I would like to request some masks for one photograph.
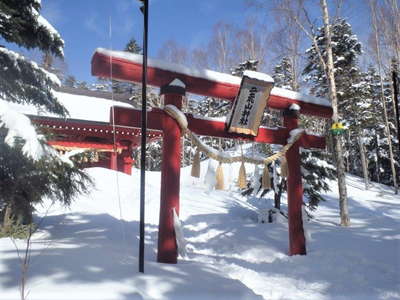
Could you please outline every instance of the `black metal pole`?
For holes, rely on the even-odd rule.
[[[141,153],[140,166],[141,170],[140,175],[140,230],[139,253],[139,272],[144,273],[144,250],[145,228],[145,176],[146,156],[147,116],[147,103],[146,99],[147,91],[147,61],[148,39],[148,0],[141,0],[143,3],[142,10],[144,17],[143,51],[142,85],[142,99],[141,122]]]
[[[400,155],[400,117],[399,112],[400,114],[398,101],[399,94],[398,79],[398,75],[396,71],[394,69],[392,73],[393,86],[394,94],[395,110],[396,114],[395,112],[397,127],[397,135],[399,151],[399,157]]]

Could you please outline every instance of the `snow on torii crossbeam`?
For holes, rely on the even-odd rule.
[[[159,109],[153,109],[149,112],[148,128],[154,130],[163,130],[163,141],[160,211],[160,216],[158,240],[158,262],[177,263],[177,248],[173,224],[173,207],[179,215],[179,194],[181,143],[181,129],[174,119]],[[186,92],[219,98],[233,101],[238,93],[240,85],[240,78],[225,74],[207,70],[195,70],[177,65],[154,60],[148,60],[148,75],[147,79],[149,84],[161,88],[161,92],[164,96],[164,105],[172,104],[181,109],[183,98]],[[303,192],[300,168],[300,158],[299,147],[310,148],[325,148],[325,138],[304,134],[301,139],[292,146],[286,154],[289,169],[288,184],[289,255],[306,254],[305,242],[301,211],[303,200]],[[238,139],[245,139],[263,143],[280,144],[286,144],[291,130],[298,127],[298,121],[297,114],[284,114],[284,128],[274,129],[261,128],[256,137],[226,132],[224,122],[202,119],[187,114],[188,128],[195,133],[202,135]],[[92,75],[102,77],[118,80],[132,82],[141,82],[142,66],[142,56],[125,52],[97,49],[92,59]],[[302,95],[298,93],[277,88],[273,88],[267,105],[273,109],[288,110],[292,104],[299,104],[301,113],[326,118],[330,118],[332,114],[332,109],[328,100]],[[141,118],[138,110],[119,107],[114,107],[116,125],[139,127]],[[185,88],[167,85],[177,78],[185,84]]]
[[[149,59],[147,80],[149,85],[160,87],[167,85],[177,78],[184,82],[186,87],[186,92],[233,101],[237,95],[240,87],[241,78],[227,74],[208,70],[197,70],[179,65],[158,60]],[[142,68],[142,55],[119,51],[110,51],[99,47],[94,54],[92,61],[92,75],[109,78],[112,71],[113,79],[131,82],[141,82]],[[280,88],[274,87],[271,92],[268,103],[268,107],[282,110],[287,108],[292,104],[298,104],[301,108],[300,113],[325,118],[331,118],[332,114],[331,104],[327,99],[315,97]],[[110,64],[110,58],[112,58],[112,64]]]

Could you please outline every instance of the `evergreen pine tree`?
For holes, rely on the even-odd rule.
[[[135,38],[131,38],[127,44],[126,45],[124,51],[128,51],[127,52],[139,54],[142,53],[142,49],[140,45],[137,42]]]
[[[77,82],[76,78],[72,75],[68,75],[64,80],[63,82],[63,86],[71,88],[77,88]]]
[[[256,71],[259,61],[254,59],[249,59],[241,63],[236,67],[231,69],[231,74],[235,76],[242,77],[245,70],[247,70]]]
[[[65,114],[66,111],[56,98],[52,92],[52,87],[55,83],[59,83],[58,79],[54,76],[27,59],[15,52],[11,51],[4,47],[0,47],[0,64],[2,67],[0,74],[0,89],[2,97],[12,102],[31,104],[54,113]],[[29,49],[36,48],[42,51],[47,51],[57,56],[62,57],[64,43],[57,31],[39,14],[40,8],[40,2],[35,0],[19,1],[15,0],[0,1],[0,36],[6,41]]]
[[[363,97],[369,101],[369,109],[359,113],[362,113],[364,123],[363,136],[368,158],[368,170],[373,180],[386,184],[392,184],[392,180],[390,168],[389,145],[385,134],[384,117],[382,113],[383,107],[380,97],[380,77],[376,69],[370,66],[364,76],[365,78],[365,85]],[[391,100],[390,78],[386,78],[384,81],[384,89],[385,99],[387,107],[390,107],[392,101]],[[396,138],[396,128],[393,116],[389,121],[389,126],[391,133],[392,144],[395,150],[398,142]],[[395,161],[395,166],[398,171],[399,169],[399,161]]]
[[[112,88],[114,93],[126,94],[130,94],[131,96],[130,100],[131,99],[135,107],[141,106],[139,104],[141,101],[141,92],[140,85],[131,83],[115,81],[113,79],[112,84]],[[131,38],[126,45],[124,49],[124,51],[136,54],[141,54],[143,49],[139,46],[134,38]]]
[[[50,196],[68,205],[73,197],[82,190],[86,190],[89,179],[84,172],[50,155],[33,158],[24,154],[23,150],[28,142],[17,138],[13,138],[13,143],[5,139],[6,134],[15,133],[18,128],[13,128],[8,115],[11,111],[5,101],[34,105],[40,109],[64,116],[68,114],[66,110],[57,100],[51,89],[56,85],[60,85],[58,78],[21,55],[0,46],[0,99],[1,104],[0,119],[0,226],[7,227],[16,222],[24,223],[30,223],[32,220],[31,216],[34,204],[40,202],[44,196]],[[59,57],[63,56],[63,41],[58,33],[40,14],[40,0],[5,0],[0,2],[0,35],[6,42],[30,49],[37,49],[43,52]],[[13,111],[13,117],[18,116]]]
[[[295,87],[295,79],[294,77],[292,65],[290,59],[287,57],[283,57],[280,63],[279,63],[274,67],[272,76],[274,80],[274,86],[279,87],[290,90],[295,90],[294,85]]]
[[[339,117],[348,127],[348,134],[356,136],[359,136],[363,126],[361,111],[365,110],[367,104],[363,98],[363,84],[362,74],[358,66],[358,57],[362,54],[361,44],[353,33],[351,26],[345,19],[338,18],[331,27],[332,35],[332,41],[333,63],[335,71],[335,78],[338,102],[338,109]],[[303,71],[306,81],[310,86],[311,93],[320,97],[329,97],[329,92],[328,79],[321,64],[316,48],[313,46],[306,51],[307,59],[307,63]],[[352,162],[360,162],[358,152],[354,149],[359,149],[358,139],[348,138],[346,148],[347,161]],[[325,31],[324,27],[318,28],[316,39],[321,52],[325,60],[327,56]],[[357,170],[361,170],[361,164],[357,163]]]
[[[351,26],[346,20],[338,18],[332,26],[332,38],[335,73],[335,79],[337,83],[339,102],[339,111],[343,119],[345,113],[349,111],[346,107],[354,102],[353,97],[355,93],[353,87],[359,80],[360,71],[358,67],[358,56],[362,53],[361,48],[361,44],[353,33]],[[303,71],[306,80],[310,85],[310,90],[313,95],[324,97],[328,97],[328,87],[326,75],[320,62],[316,49],[313,46],[306,51],[307,59],[307,63]],[[323,57],[326,57],[325,44],[325,38],[324,27],[318,29],[317,37],[318,45],[322,53]]]
[[[324,152],[301,149],[301,167],[304,187],[304,193],[308,199],[308,207],[311,209],[315,209],[318,205],[319,201],[323,200],[321,193],[329,189],[327,179],[333,179],[334,173],[334,168],[330,163],[326,162],[327,158]],[[284,57],[274,68],[273,76],[275,84],[273,86],[283,88],[290,90],[293,90],[295,86],[295,82],[290,59]],[[306,116],[301,119],[301,126],[305,127],[312,126],[313,120],[309,120]],[[279,181],[276,186],[280,189],[285,187],[285,184],[282,184],[284,180],[279,175],[274,179]],[[280,202],[280,197],[276,197],[282,193],[279,190],[275,192],[275,201]]]
[[[320,201],[326,200],[321,196],[322,192],[330,191],[328,180],[332,180],[335,179],[336,175],[335,167],[327,161],[327,158],[324,152],[301,149],[301,168],[303,180],[303,191],[305,196],[306,194],[308,201],[307,206],[312,210],[316,209]]]

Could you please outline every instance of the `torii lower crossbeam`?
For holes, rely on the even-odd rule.
[[[176,121],[162,110],[153,108],[148,114],[148,130],[162,130],[163,134],[162,174],[161,191],[158,248],[158,261],[165,263],[177,263],[177,248],[173,224],[173,208],[179,213],[179,192],[180,164],[181,154],[180,129]],[[305,254],[305,244],[301,213],[302,197],[302,188],[300,171],[299,147],[325,149],[325,139],[322,137],[304,134],[291,151],[291,157],[286,157],[289,161],[289,182],[295,186],[289,196],[289,251],[290,255],[299,254]],[[197,118],[190,114],[186,114],[191,132],[201,135],[253,141],[262,143],[286,145],[289,135],[289,130],[294,128],[293,124],[297,124],[297,118],[285,117],[286,122],[291,127],[275,129],[261,128],[257,137],[247,136],[225,131],[225,123],[220,121],[208,120]],[[123,107],[114,107],[116,126],[140,127],[140,111]],[[165,104],[176,104],[180,102],[175,99],[180,95],[165,95]]]

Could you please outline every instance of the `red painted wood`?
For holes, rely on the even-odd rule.
[[[298,142],[301,147],[304,148],[324,149],[326,148],[326,140],[324,136],[319,136],[303,134],[299,140]]]
[[[188,76],[184,74],[164,70],[148,66],[148,84],[154,86],[159,87],[167,85],[177,78],[184,82],[186,87],[186,91],[196,94],[221,98],[233,101],[238,93],[239,86],[230,83],[216,82],[208,80],[203,78]],[[142,65],[124,59],[113,57],[112,60],[112,78],[118,80],[134,82],[141,82]],[[96,52],[92,58],[92,75],[106,78],[110,78],[111,70],[110,57],[100,53]]]
[[[112,109],[114,109],[114,121],[115,125],[120,126],[127,126],[131,127],[140,128],[141,126],[141,111],[136,109],[124,107],[114,106]],[[164,114],[163,110],[155,108],[152,108],[147,114],[147,121],[149,130],[162,130],[162,125],[163,127],[162,121]],[[110,123],[112,119],[112,110],[110,112]]]
[[[297,104],[301,107],[300,112],[302,114],[314,116],[324,118],[331,118],[333,113],[332,108],[330,107],[303,102],[299,100],[291,99],[275,95],[270,95],[267,106],[271,108],[276,109],[283,110],[287,108],[292,104]]]
[[[186,91],[191,93],[224,99],[233,101],[238,93],[239,85],[223,82],[219,82],[160,69],[152,67],[148,67],[148,84],[158,87],[168,84],[177,77],[179,79],[186,84]],[[112,78],[124,81],[141,82],[142,65],[120,58],[113,57],[111,63],[109,56],[96,52],[92,58],[92,75],[100,77],[109,78],[111,73],[111,64],[112,66]],[[271,95],[268,103],[268,107],[276,109],[285,109],[294,103],[298,104],[301,108],[300,113],[319,117],[328,118],[332,117],[332,108],[321,105],[314,104],[274,95]]]
[[[110,167],[108,167],[112,170],[118,170],[117,157],[117,152],[110,152]]]
[[[79,141],[64,141],[52,140],[47,142],[49,143],[47,144],[54,146],[70,147],[94,149],[103,150],[110,150],[114,149],[114,145],[113,144],[99,143],[83,142]],[[117,145],[116,147],[118,150],[127,149],[129,148],[126,146]]]
[[[110,123],[102,122],[96,122],[84,120],[68,119],[45,117],[29,116],[32,122],[56,134],[66,135],[65,140],[69,140],[72,142],[85,142],[85,139],[101,138],[102,142],[100,143],[105,145],[114,143],[114,128]],[[115,126],[115,137],[117,141],[130,141],[134,147],[140,145],[140,118],[138,123],[137,119],[129,128],[128,125],[122,126],[124,123]],[[147,130],[149,141],[158,139],[162,137],[160,131],[161,127],[160,116],[164,113],[158,110],[156,115],[149,114],[151,122],[157,126],[158,130]],[[140,111],[132,110],[133,116]],[[130,114],[132,112],[128,109]]]
[[[306,255],[306,245],[303,226],[302,215],[303,193],[302,181],[300,163],[299,143],[297,142],[286,152],[286,157],[288,165],[287,192],[288,202],[288,213],[289,235],[289,255]],[[298,120],[296,116],[288,117],[290,116],[284,116],[284,124],[287,129],[290,130],[298,128]]]
[[[258,132],[258,136],[254,137],[254,136],[225,132],[225,123],[220,121],[206,120],[196,118],[190,114],[186,114],[188,122],[188,128],[193,132],[199,135],[227,138],[234,139],[239,139],[261,143],[277,144],[284,145],[287,143],[288,129],[284,128],[272,129],[261,127]],[[308,148],[325,149],[325,138],[318,136],[304,134],[300,139],[299,144],[301,147]]]
[[[122,158],[123,166],[121,171],[126,174],[131,175],[132,173],[132,168],[135,161],[135,160],[131,158],[131,155],[128,151],[129,155],[124,155],[124,153],[122,153]]]
[[[161,179],[160,211],[158,241],[158,248],[157,261],[163,263],[177,263],[177,258],[178,254],[173,219],[173,208],[179,213],[180,176],[181,160],[181,131],[179,125],[173,118],[166,114],[162,117],[163,133],[163,145],[162,156]],[[164,101],[165,105],[172,104],[180,109],[182,105],[183,96],[175,94],[164,94]]]

